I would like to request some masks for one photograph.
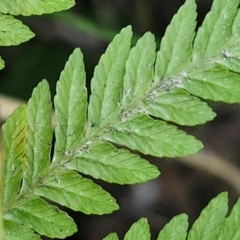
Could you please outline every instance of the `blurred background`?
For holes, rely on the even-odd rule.
[[[69,214],[73,217],[78,225],[79,231],[67,239],[90,240],[100,240],[110,232],[116,231],[121,238],[132,223],[141,217],[147,217],[150,223],[153,234],[152,239],[156,239],[157,233],[174,215],[184,212],[188,214],[190,223],[194,221],[203,207],[215,196],[220,192],[225,190],[229,192],[230,206],[235,202],[240,193],[240,172],[238,168],[240,163],[240,108],[238,104],[229,105],[209,102],[218,115],[214,121],[205,125],[185,130],[199,138],[205,144],[205,149],[198,154],[184,159],[157,159],[149,156],[145,156],[148,160],[157,165],[162,173],[158,179],[147,183],[133,186],[121,186],[97,181],[117,199],[121,209],[111,215],[99,216],[88,216],[68,210]],[[0,93],[9,96],[8,100],[1,98],[2,112],[1,123],[5,121],[5,116],[19,100],[26,101],[31,95],[33,89],[44,77],[49,81],[51,90],[54,97],[56,83],[65,63],[75,47],[80,47],[84,55],[85,66],[87,75],[87,87],[89,87],[95,65],[111,40],[122,28],[128,25],[132,25],[134,33],[133,42],[145,32],[150,31],[155,34],[158,44],[173,16],[185,0],[134,0],[130,1],[118,0],[76,0],[76,4],[71,10],[50,15],[27,17],[18,17],[36,33],[36,37],[28,42],[15,47],[0,48],[0,54],[5,61],[6,67],[0,73]],[[212,0],[197,0],[198,8],[198,26],[200,25],[205,15],[210,9]]]

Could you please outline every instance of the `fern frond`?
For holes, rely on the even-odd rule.
[[[240,234],[239,225],[239,214],[239,206],[240,200],[235,204],[229,216],[227,218],[226,216],[228,209],[228,204],[227,193],[223,192],[216,197],[212,199],[208,205],[203,209],[198,218],[194,223],[192,227],[188,233],[188,220],[186,214],[181,214],[173,217],[163,228],[159,233],[157,240],[220,240],[224,240],[228,239],[235,240],[239,239]],[[142,218],[133,224],[125,235],[124,240],[149,240],[151,236],[150,233],[150,228],[148,223],[146,219]],[[116,233],[112,233],[103,239],[104,240],[118,239]]]
[[[215,112],[201,99],[207,99],[232,103],[240,101],[239,50],[237,38],[240,34],[238,1],[222,0],[215,0],[212,8],[194,39],[195,33],[196,5],[194,0],[187,0],[174,17],[161,43],[160,49],[157,53],[153,34],[146,33],[131,50],[132,27],[125,27],[113,40],[96,66],[91,84],[91,93],[88,105],[82,52],[77,48],[68,60],[57,84],[57,93],[54,99],[56,117],[55,140],[52,162],[50,156],[52,140],[51,113],[51,98],[47,81],[42,81],[34,91],[28,105],[19,107],[3,126],[4,180],[4,223],[7,239],[16,239],[17,234],[23,234],[24,239],[39,239],[39,234],[54,238],[63,238],[76,232],[76,225],[66,213],[53,206],[52,202],[88,214],[104,214],[113,212],[118,206],[114,198],[91,180],[81,176],[79,172],[109,182],[120,184],[132,184],[156,178],[160,173],[156,167],[140,157],[139,153],[160,157],[171,157],[184,156],[198,152],[204,146],[200,141],[180,130],[173,123],[192,126],[210,121],[215,117]],[[226,194],[221,194],[208,205],[190,231],[188,238],[212,240],[219,236],[223,239],[229,236],[237,237],[238,233],[232,224],[238,224],[237,217],[238,211],[236,207],[226,221],[227,203]],[[178,235],[184,239],[188,225],[186,215],[180,215],[172,220],[160,234],[159,239],[170,239],[175,240],[177,235],[171,234],[172,229],[177,229]],[[149,227],[146,219],[141,219],[126,234],[125,239],[150,239]],[[21,5],[26,10],[23,14],[42,14],[42,9],[37,13],[33,9],[41,2],[28,0]],[[10,6],[14,1],[0,3],[6,12],[11,11],[5,6]],[[218,40],[217,35],[225,29],[224,38]],[[115,233],[104,239],[118,239]],[[56,1],[50,4],[49,13],[54,8]],[[18,9],[11,10],[17,14]],[[65,0],[61,4],[69,3]],[[33,7],[28,8],[31,2]]]
[[[0,12],[5,13],[3,14],[20,15],[28,16],[31,15],[39,15],[44,14],[51,13],[68,9],[72,7],[75,3],[74,0],[53,0],[49,1],[35,0],[27,0],[23,1],[13,0],[2,0],[0,4]]]

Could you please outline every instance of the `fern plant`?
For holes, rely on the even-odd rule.
[[[196,21],[196,4],[194,0],[187,0],[174,17],[161,42],[160,48],[156,53],[156,46],[153,34],[146,32],[131,49],[132,27],[126,27],[114,38],[96,66],[91,84],[91,94],[88,104],[83,57],[80,49],[76,49],[69,58],[57,84],[54,102],[56,126],[54,132],[56,140],[53,147],[53,156],[51,157],[53,131],[52,126],[52,108],[51,97],[47,81],[43,80],[34,90],[27,106],[23,105],[17,108],[2,127],[4,170],[3,189],[1,193],[3,221],[6,239],[40,239],[41,234],[52,238],[64,238],[76,232],[77,228],[72,218],[51,202],[88,214],[108,214],[118,209],[118,205],[111,195],[87,177],[82,177],[80,173],[112,183],[123,184],[131,184],[148,181],[159,176],[160,171],[137,153],[159,157],[178,157],[193,154],[202,149],[203,143],[179,129],[174,125],[192,126],[204,123],[213,119],[216,114],[202,99],[232,103],[240,101],[240,63],[239,46],[240,23],[239,0],[215,0],[202,25],[195,35]],[[222,193],[210,203],[193,226],[188,235],[188,240],[238,239],[240,232],[238,228],[240,206],[238,201],[227,219],[227,194]],[[160,233],[158,239],[186,239],[188,225],[186,215],[182,214],[173,218]],[[145,218],[141,219],[125,234],[125,239],[150,239],[149,227]],[[109,235],[105,239],[119,239],[115,233]],[[27,15],[24,9],[23,14]]]

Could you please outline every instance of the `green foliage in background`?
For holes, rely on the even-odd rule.
[[[171,219],[169,223],[165,225],[158,235],[157,240],[225,240],[236,240],[240,239],[240,230],[238,229],[240,222],[240,198],[236,203],[228,217],[226,217],[228,210],[228,204],[227,193],[220,193],[216,198],[212,199],[206,208],[202,211],[200,215],[191,228],[188,233],[188,218],[186,214],[181,214],[176,216]],[[150,227],[146,219],[142,218],[132,225],[128,232],[125,235],[124,240],[150,240],[151,238]],[[119,239],[116,233],[111,233],[102,240],[117,240]]]
[[[54,0],[50,1],[34,0],[26,0],[22,1],[16,0],[1,0],[0,5],[0,46],[9,46],[18,45],[31,39],[35,35],[28,27],[14,16],[21,15],[25,16],[36,15],[47,14],[68,9],[75,5],[74,0]],[[4,62],[0,57],[0,69],[4,68]]]
[[[4,176],[2,200],[3,204],[3,222],[7,240],[24,239],[40,239],[41,234],[52,238],[65,238],[78,230],[73,219],[52,202],[86,214],[104,214],[111,213],[119,208],[114,198],[107,192],[87,177],[83,177],[81,173],[107,182],[121,184],[133,184],[147,181],[159,177],[160,171],[137,153],[159,157],[179,157],[197,153],[204,145],[198,140],[179,129],[174,125],[193,126],[212,120],[216,115],[203,99],[231,103],[240,102],[240,56],[239,47],[240,21],[239,0],[215,0],[211,10],[196,34],[196,5],[194,0],[187,0],[174,17],[161,42],[160,48],[158,52],[153,34],[146,32],[131,49],[132,27],[125,27],[112,41],[96,67],[91,83],[91,94],[88,104],[83,56],[79,48],[75,50],[67,62],[57,84],[54,100],[55,116],[53,130],[52,123],[52,102],[48,84],[45,79],[35,88],[27,106],[23,105],[17,108],[2,127],[4,167]],[[240,207],[238,201],[227,219],[227,195],[222,193],[210,203],[193,226],[188,235],[188,240],[238,239],[240,232],[239,227]],[[163,240],[186,239],[188,224],[186,215],[182,214],[173,218],[160,233],[158,239]],[[126,240],[150,239],[149,227],[146,219],[141,219],[131,227],[125,236]],[[118,239],[117,234],[112,234],[104,239]],[[56,139],[51,156],[53,131]],[[28,8],[24,6],[23,15],[29,15]],[[41,6],[36,4],[39,14],[43,14]],[[17,14],[18,9],[12,11],[2,11],[6,13]],[[56,11],[54,3],[48,12]],[[6,35],[7,42],[11,44],[11,38]]]

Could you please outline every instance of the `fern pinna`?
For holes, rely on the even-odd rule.
[[[54,132],[56,140],[53,147],[53,157],[51,157],[52,134],[52,103],[47,81],[43,80],[35,89],[27,106],[21,106],[11,115],[2,128],[4,164],[3,207],[3,222],[7,240],[18,239],[40,239],[40,235],[56,238],[65,238],[78,230],[74,222],[64,211],[51,204],[51,201],[74,210],[89,214],[108,214],[118,209],[118,205],[113,197],[90,179],[81,176],[80,173],[112,183],[123,184],[132,184],[146,181],[158,177],[160,173],[156,167],[141,157],[137,153],[159,157],[173,157],[186,156],[198,152],[204,145],[199,141],[170,123],[188,126],[202,124],[213,119],[216,115],[202,99],[232,103],[240,101],[240,62],[239,43],[240,25],[239,0],[215,0],[202,25],[195,35],[196,21],[196,5],[194,0],[187,0],[174,17],[161,42],[159,51],[156,52],[156,46],[153,34],[149,32],[139,39],[135,46],[131,48],[132,27],[125,27],[112,41],[95,69],[91,85],[91,93],[88,105],[85,83],[85,73],[82,52],[77,48],[68,60],[57,84],[57,92],[54,99],[55,117],[55,125]],[[188,224],[186,215],[182,214],[172,219],[159,234],[158,240],[192,240],[239,239],[239,201],[234,207],[230,216],[226,219],[227,207],[227,193],[222,193],[208,205],[187,235]],[[127,233],[124,239],[150,239],[149,227],[145,219],[140,219]],[[105,239],[119,239],[115,233],[109,235]]]

